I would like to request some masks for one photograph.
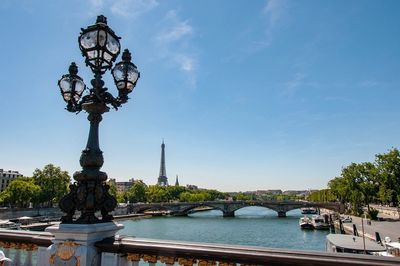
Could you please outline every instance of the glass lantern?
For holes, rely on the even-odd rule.
[[[97,17],[96,24],[82,30],[81,34],[79,38],[79,45],[82,52],[82,55],[86,57],[86,64],[91,67],[92,71],[96,73],[104,73],[107,69],[111,69],[113,63],[119,54],[120,48],[119,38],[107,25],[107,18],[101,15]]]
[[[58,85],[60,88],[61,93],[65,102],[70,103],[76,105],[80,99],[85,88],[86,87],[84,83],[82,78],[77,75],[78,71],[78,69],[75,63],[74,62],[70,64],[69,70],[69,74],[63,75],[61,79],[58,81]]]
[[[136,66],[131,62],[131,55],[128,49],[125,49],[122,56],[122,61],[115,65],[114,69],[112,70],[112,74],[114,78],[114,81],[119,91],[122,96],[129,94],[134,88],[138,79],[139,79],[140,75],[139,71],[138,71]]]

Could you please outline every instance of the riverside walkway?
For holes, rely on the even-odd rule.
[[[363,223],[364,223],[364,236],[370,239],[375,240],[375,232],[379,233],[382,240],[386,237],[390,237],[391,241],[395,242],[399,241],[400,237],[400,221],[370,221],[370,224],[367,223],[367,219],[364,219]],[[346,232],[353,235],[353,224],[355,224],[358,232],[361,237],[363,235],[361,217],[351,216],[353,223],[344,223],[343,226]]]

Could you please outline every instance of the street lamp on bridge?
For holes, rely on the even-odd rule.
[[[67,105],[66,110],[77,113],[83,110],[87,112],[90,123],[90,129],[86,147],[82,152],[80,159],[82,170],[74,173],[73,177],[76,182],[70,186],[70,192],[60,200],[59,205],[62,211],[66,213],[62,218],[62,223],[67,224],[74,223],[87,224],[109,222],[114,218],[109,214],[116,207],[117,201],[109,192],[109,186],[105,183],[108,175],[100,170],[104,162],[103,156],[99,146],[98,130],[99,124],[102,119],[102,114],[109,111],[111,106],[116,109],[128,101],[128,94],[132,92],[140,76],[136,66],[131,61],[131,54],[126,48],[122,55],[122,61],[118,63],[112,68],[114,63],[120,52],[120,39],[108,25],[106,17],[101,15],[97,17],[96,23],[82,30],[78,39],[80,49],[87,65],[94,72],[94,77],[91,81],[91,88],[87,88],[83,80],[78,74],[78,68],[75,63],[71,63],[68,74],[62,76],[58,83],[63,98]],[[111,70],[118,93],[117,98],[108,92],[102,77],[107,70]],[[81,212],[80,217],[74,221],[73,216],[77,210]],[[101,211],[102,219],[98,219],[95,215],[97,211]]]

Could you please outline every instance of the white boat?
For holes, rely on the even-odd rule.
[[[317,214],[317,209],[315,208],[309,207],[305,207],[307,208],[301,208],[301,213],[304,214]]]
[[[312,218],[312,224],[314,228],[314,229],[321,230],[325,229],[329,229],[330,227],[329,223],[327,223],[325,217],[321,215],[313,215]]]
[[[378,252],[374,252],[373,255],[389,257],[395,257],[400,258],[400,243],[398,242],[391,242],[390,238],[386,237],[384,242],[383,243],[386,249],[385,251]]]
[[[337,234],[328,234],[326,238],[326,252],[341,253],[374,254],[378,252],[382,252],[386,250],[384,247],[371,240],[367,238],[363,239],[364,238],[351,235]]]
[[[299,221],[299,226],[300,224],[301,229],[314,229],[314,227],[310,218],[306,216],[302,217],[301,217]]]
[[[16,230],[20,229],[20,225],[19,223],[15,223],[8,220],[0,220],[0,229],[9,229]]]

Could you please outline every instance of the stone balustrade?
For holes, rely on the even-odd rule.
[[[207,266],[218,265],[222,266],[235,265],[318,265],[324,266],[349,265],[373,265],[384,266],[399,265],[399,260],[394,258],[379,257],[364,255],[339,254],[311,251],[288,250],[257,247],[227,245],[176,241],[156,240],[140,238],[118,236],[96,242],[95,246],[102,259],[93,264],[99,266],[107,266],[114,265],[118,266],[157,265],[175,265],[190,266],[194,265]],[[0,230],[0,246],[13,261],[10,265],[38,265],[39,249],[46,250],[52,244],[53,234],[46,232],[36,232],[22,231]],[[58,252],[59,260],[71,258],[71,249],[66,248]],[[54,263],[54,257],[50,257],[47,265],[81,265],[78,257],[75,264],[68,263],[60,264]],[[64,247],[72,247],[78,245],[72,241],[65,241]]]

